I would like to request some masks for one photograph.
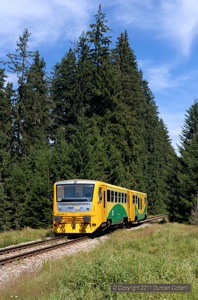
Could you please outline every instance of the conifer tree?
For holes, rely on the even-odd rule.
[[[142,136],[143,128],[144,97],[141,88],[141,79],[137,67],[136,57],[130,47],[127,33],[126,31],[118,37],[116,46],[113,51],[114,63],[114,67],[117,85],[117,94],[116,99],[117,105],[115,115],[117,120],[116,122],[121,131],[118,136],[120,140],[117,144],[121,146],[120,150],[124,159],[123,163],[128,167],[128,173],[127,178],[131,177],[130,184],[130,188],[142,190],[144,188],[143,179],[143,162],[142,157],[145,149],[143,135]]]
[[[179,160],[178,175],[177,173],[178,183],[178,196],[175,204],[172,202],[171,209],[173,215],[173,219],[180,222],[191,222],[192,212],[197,209],[198,185],[198,102],[196,99],[193,104],[187,111],[185,121],[182,130],[180,138],[181,142],[181,146],[179,148],[180,155]]]
[[[89,117],[93,114],[93,110],[91,106],[91,101],[94,88],[93,77],[94,79],[94,72],[95,68],[90,58],[90,47],[89,43],[88,34],[83,32],[78,41],[74,50],[76,54],[77,63],[76,68],[77,66],[76,73],[76,88],[77,92],[76,94],[78,105],[78,116],[83,117]]]
[[[4,69],[0,69],[0,230],[6,230],[11,228],[11,222],[12,204],[7,194],[6,185],[6,181],[9,175],[9,169],[12,159],[11,160],[12,146],[12,110],[11,105],[12,85],[10,84],[5,85],[6,76]]]
[[[62,132],[68,124],[75,124],[78,114],[78,104],[76,94],[76,59],[74,51],[70,49],[63,58],[61,62],[56,64],[53,71],[52,85],[51,90],[52,107],[51,111],[51,116],[53,121],[52,126],[53,136],[54,140],[58,129],[61,129]]]
[[[108,22],[105,18],[105,14],[102,11],[102,7],[100,3],[99,7],[98,12],[95,16],[96,23],[94,23],[90,24],[90,28],[91,30],[87,32],[88,37],[90,42],[92,46],[90,52],[90,59],[92,60],[99,70],[105,59],[109,59],[110,48],[109,47],[111,43],[111,36],[106,35],[110,29],[107,25],[107,21]]]
[[[62,132],[60,128],[59,131],[56,135],[56,138],[50,150],[50,181],[53,183],[60,180],[64,180],[72,178],[75,178],[76,175],[73,169],[73,161],[71,161],[70,156],[70,145],[66,139],[65,129],[62,130]]]
[[[90,24],[90,29],[87,33],[88,40],[90,43],[90,60],[93,64],[93,68],[92,72],[93,76],[92,83],[93,81],[92,88],[93,86],[90,106],[92,110],[92,114],[96,114],[103,117],[105,115],[106,111],[112,108],[112,101],[113,71],[110,57],[110,52],[111,36],[107,35],[110,29],[107,25],[107,21],[105,15],[102,11],[102,7],[100,4],[99,7],[98,12],[95,16],[95,23]]]
[[[13,228],[20,228],[27,225],[25,218],[24,210],[28,205],[28,209],[30,209],[34,202],[28,202],[30,193],[38,206],[41,205],[41,200],[33,189],[28,186],[27,177],[32,183],[38,175],[38,171],[35,175],[32,165],[26,163],[29,157],[34,161],[33,155],[29,156],[30,149],[35,146],[35,150],[31,151],[36,154],[36,147],[38,143],[41,148],[48,144],[48,140],[47,136],[49,121],[48,114],[49,110],[48,103],[48,98],[47,83],[45,77],[45,63],[42,58],[41,60],[38,52],[32,52],[28,51],[28,42],[30,35],[27,28],[17,43],[16,53],[7,55],[9,59],[9,67],[11,71],[17,75],[18,80],[18,84],[15,91],[15,95],[12,97],[14,133],[13,154],[15,154],[9,176],[6,183],[7,192],[10,198],[14,208],[12,215],[12,224]],[[45,178],[40,174],[41,182]],[[31,179],[29,176],[29,171],[32,177]]]
[[[164,212],[166,209],[168,199],[172,198],[172,193],[169,187],[172,181],[169,174],[173,166],[174,160],[176,155],[172,146],[166,126],[164,124],[163,120],[159,118],[158,108],[157,108],[152,91],[150,89],[147,81],[142,78],[142,84],[142,89],[144,96],[145,101],[144,124],[144,129],[143,134],[145,142],[145,149],[146,151],[144,157],[145,166],[144,171],[145,176],[146,190],[148,194],[149,202],[149,208],[150,212],[154,214]],[[142,77],[142,72],[140,72],[141,76]]]
[[[2,167],[0,162],[0,200],[1,198],[0,205],[0,231],[4,231],[8,230],[12,228],[11,217],[11,215],[13,211],[12,203],[11,203],[9,198],[6,194],[5,188],[5,184],[2,180],[2,176],[1,175],[2,171]]]
[[[23,130],[23,149],[27,152],[30,147],[38,143],[46,144],[48,142],[49,122],[49,108],[50,108],[48,96],[48,85],[46,77],[45,66],[44,59],[41,59],[38,51],[36,51],[34,55],[33,61],[26,73],[27,80],[24,84],[24,101],[23,105],[24,109]]]
[[[38,144],[37,146],[33,146],[30,148],[28,158],[24,159],[22,169],[24,169],[24,172],[26,175],[24,179],[25,191],[25,195],[23,196],[25,200],[22,209],[23,214],[22,223],[23,226],[28,226],[32,228],[47,228],[51,226],[52,218],[52,200],[50,196],[52,195],[53,183],[50,179],[50,154],[49,149],[46,145],[45,147]]]
[[[12,84],[9,83],[5,84],[6,77],[5,73],[3,69],[0,69],[0,129],[1,139],[2,143],[4,140],[4,146],[5,150],[10,151],[11,149],[12,139],[13,137],[12,132],[12,128],[13,118],[11,101],[13,92],[12,88]]]
[[[21,36],[19,36],[19,40],[17,44],[16,52],[7,54],[8,59],[9,57],[8,65],[10,72],[14,73],[17,77],[18,81],[18,85],[16,89],[15,94],[12,100],[14,109],[14,127],[15,147],[16,155],[20,158],[23,154],[23,142],[24,128],[25,108],[24,106],[26,97],[25,94],[25,87],[27,80],[27,72],[30,66],[32,57],[34,52],[28,51],[28,42],[30,34],[26,28]]]
[[[71,162],[73,167],[74,177],[101,180],[106,180],[105,168],[107,159],[105,151],[105,147],[103,139],[101,135],[100,136],[100,131],[99,127],[95,118],[91,118],[88,120],[84,120],[83,118],[79,118],[77,125],[73,134],[71,137],[71,144],[69,156]]]

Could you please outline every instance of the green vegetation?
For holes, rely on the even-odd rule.
[[[177,163],[173,181],[175,192],[172,201],[169,201],[169,210],[171,214],[171,219],[176,220],[180,222],[184,222],[188,223],[189,221],[193,224],[198,224],[198,102],[197,99],[194,103],[187,111],[184,125],[182,129],[180,152],[180,156]]]
[[[89,300],[120,299],[142,299],[193,300],[197,299],[198,289],[198,232],[197,227],[191,226],[167,223],[163,225],[157,224],[133,231],[127,230],[119,230],[110,235],[106,241],[98,246],[93,250],[88,252],[82,252],[53,261],[46,262],[41,270],[36,271],[36,273],[23,276],[5,286],[1,291],[1,298],[5,300],[17,297],[22,300],[31,300],[35,299],[46,300],[71,300],[80,298]],[[110,283],[170,283],[175,284],[188,283],[192,285],[192,292],[186,293],[110,293]]]
[[[134,52],[130,46],[127,31],[121,32],[113,46],[108,23],[100,5],[93,24],[90,24],[90,29],[82,34],[71,49],[66,51],[65,55],[52,69],[49,76],[44,60],[37,51],[33,52],[28,50],[28,45],[31,35],[26,28],[17,43],[16,52],[7,54],[8,61],[0,66],[0,231],[23,228],[27,226],[34,228],[47,228],[51,225],[52,209],[52,190],[54,181],[75,178],[81,178],[101,180],[113,184],[146,192],[149,200],[149,211],[152,215],[168,211],[173,221],[196,223],[197,218],[198,164],[198,144],[197,139],[198,125],[197,100],[190,110],[182,136],[183,144],[178,158],[172,146],[166,126],[160,117],[154,96],[138,65]],[[7,82],[8,72],[12,72],[17,80],[15,84]]]
[[[49,230],[43,229],[32,229],[27,227],[22,230],[14,230],[2,232],[0,234],[0,248],[2,248],[7,246],[14,245],[21,243],[26,242],[37,240],[45,240],[47,236],[53,235],[52,231],[50,228]]]

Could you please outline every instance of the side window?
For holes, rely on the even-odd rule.
[[[135,204],[135,203],[136,198],[134,194],[133,196],[133,204]]]
[[[98,201],[101,202],[102,200],[102,187],[99,187],[98,197]]]
[[[107,202],[110,202],[111,201],[110,196],[110,190],[107,190]]]
[[[57,186],[57,201],[61,201],[62,199],[63,198],[64,198],[65,193],[64,192],[64,188],[61,186]]]
[[[111,202],[114,202],[114,191],[111,191]]]
[[[115,202],[119,201],[118,200],[118,195],[117,194],[119,193],[115,192]]]
[[[121,203],[123,201],[121,200],[122,198],[121,199],[122,195],[121,192],[117,193],[119,194],[119,198],[118,202]]]
[[[122,193],[122,203],[125,203],[125,195],[126,194]]]

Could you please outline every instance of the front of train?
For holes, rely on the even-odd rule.
[[[95,199],[97,191],[96,190],[96,182],[91,180],[66,180],[54,183],[54,192],[53,215],[53,229],[56,234],[89,234],[94,232],[97,228],[97,224],[94,199]]]

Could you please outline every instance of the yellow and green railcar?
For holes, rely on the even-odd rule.
[[[56,182],[54,186],[53,223],[53,229],[56,234],[80,234],[84,233],[89,234],[95,232],[96,230],[103,231],[107,228],[126,224],[146,218],[147,214],[147,198],[146,194],[120,187],[112,185],[100,181],[90,180],[76,179],[74,180],[68,180]]]

